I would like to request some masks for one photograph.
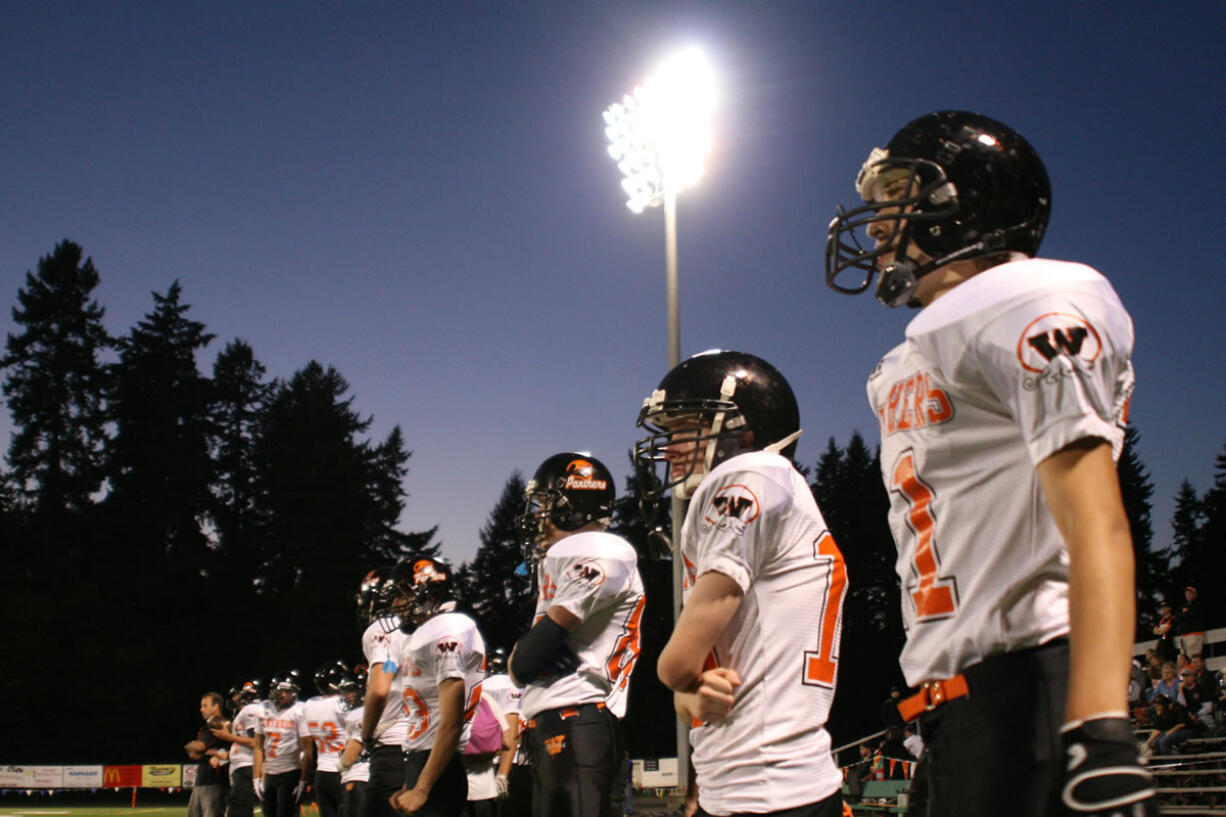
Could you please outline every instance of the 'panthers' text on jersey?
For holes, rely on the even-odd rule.
[[[690,733],[701,808],[710,815],[778,811],[822,800],[839,789],[843,777],[832,756],[830,735],[824,728],[835,692],[844,597],[847,586],[844,562],[802,475],[780,454],[758,451],[737,455],[711,470],[696,491],[686,515],[681,536],[686,596],[701,575],[714,571],[731,578],[745,595],[727,629],[717,640],[707,665],[731,668],[742,678],[730,714],[720,723],[694,725]]]
[[[1035,468],[1045,458],[1079,439],[1091,437],[1108,441],[1118,459],[1133,385],[1131,320],[1107,280],[1085,265],[1030,258],[993,267],[969,279],[924,309],[907,327],[905,341],[886,355],[868,380],[868,398],[880,422],[883,481],[890,497],[890,523],[897,547],[907,641],[900,660],[908,684],[949,677],[989,655],[1042,644],[1068,632],[1068,554],[1046,504]]]
[[[464,686],[464,722],[460,743],[461,748],[466,742],[471,730],[471,721],[480,698],[485,662],[485,645],[473,619],[461,613],[445,612],[424,621],[408,639],[401,652],[400,671],[403,687],[402,700],[407,719],[408,732],[403,746],[411,751],[432,749],[440,715],[438,687],[445,680],[460,679]]]
[[[640,652],[640,623],[646,601],[633,547],[618,536],[593,531],[572,534],[549,547],[538,568],[538,597],[534,624],[554,605],[564,608],[581,621],[569,634],[565,643],[581,661],[576,671],[566,676],[541,678],[525,686],[520,704],[523,719],[533,719],[538,713],[564,706],[604,702],[616,717],[624,717],[631,673]]]
[[[263,770],[265,774],[276,774],[298,770],[300,766],[301,747],[299,739],[310,737],[306,724],[303,703],[299,701],[283,710],[278,710],[272,702],[266,700],[260,704],[262,711],[256,728],[257,741],[262,734],[265,761]]]
[[[263,702],[252,702],[244,705],[233,719],[230,730],[234,734],[240,737],[254,737],[256,728],[263,711]],[[238,743],[232,743],[229,750],[230,771],[231,776],[235,770],[252,766],[254,755],[252,748]]]
[[[392,675],[391,685],[387,701],[377,723],[373,736],[376,741],[388,745],[403,745],[408,732],[407,721],[402,702],[403,682],[399,667],[400,656],[408,637],[399,628],[399,620],[393,616],[374,620],[364,632],[362,639],[363,653],[369,667],[379,666]]]
[[[318,771],[333,772],[338,771],[340,754],[344,747],[343,720],[340,695],[311,697],[303,706],[308,730],[315,746],[315,766]]]

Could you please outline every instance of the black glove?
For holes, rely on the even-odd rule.
[[[579,666],[580,660],[572,650],[565,644],[561,644],[547,660],[546,665],[545,676],[551,676],[562,677],[574,673]]]
[[[1075,814],[1101,815],[1105,817],[1156,817],[1155,793],[1150,775],[1142,766],[1136,747],[1136,741],[1126,717],[1101,717],[1067,724],[1061,730],[1064,753],[1067,762],[1063,777],[1062,800],[1065,807]]]

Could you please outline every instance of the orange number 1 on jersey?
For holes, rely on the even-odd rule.
[[[916,473],[913,452],[908,448],[897,460],[891,476],[891,487],[902,494],[909,504],[908,523],[917,538],[913,566],[920,580],[911,593],[915,608],[917,622],[946,617],[954,613],[957,606],[953,579],[940,577],[939,557],[934,540],[935,521],[931,511],[931,505],[934,495],[930,487],[924,483]]]
[[[804,653],[804,668],[802,680],[804,684],[833,688],[837,669],[836,643],[841,625],[841,609],[847,585],[845,564],[842,556],[829,532],[823,532],[814,543],[814,557],[817,561],[827,563],[829,570],[829,578],[822,606],[822,617],[820,622],[818,651]]]

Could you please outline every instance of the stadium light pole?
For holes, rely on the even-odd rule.
[[[680,337],[677,265],[676,210],[678,193],[700,181],[712,143],[711,126],[717,98],[714,75],[708,62],[699,48],[688,48],[665,60],[643,83],[604,111],[609,154],[624,175],[622,187],[628,197],[627,207],[637,215],[649,207],[663,205],[665,220],[666,300],[668,339],[668,359],[670,369],[680,364]],[[679,783],[683,792],[688,784],[688,728],[677,719],[677,756]],[[673,616],[676,623],[681,609],[682,559],[673,556]],[[678,547],[684,508],[681,500],[674,495],[671,502],[672,542]]]

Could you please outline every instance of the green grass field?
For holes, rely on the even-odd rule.
[[[66,806],[37,804],[27,808],[18,808],[16,803],[0,805],[0,817],[183,817],[188,809],[185,805],[142,806],[138,803],[135,808],[128,806]]]

